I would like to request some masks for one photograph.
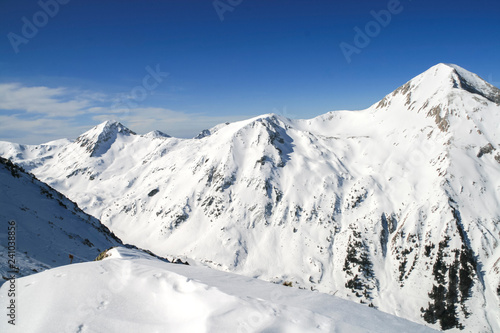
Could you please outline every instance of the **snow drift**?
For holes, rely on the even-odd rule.
[[[202,332],[344,332],[353,333],[360,332],[401,333],[434,332],[428,328],[333,296],[290,288],[202,267],[195,267],[171,264],[149,256],[140,251],[121,248],[109,250],[109,256],[102,261],[75,264],[57,268],[19,279],[17,303],[19,307],[15,326],[7,324],[6,320],[0,321],[0,331],[5,332],[158,332],[195,333]],[[0,306],[5,309],[7,302],[5,286],[0,289]]]

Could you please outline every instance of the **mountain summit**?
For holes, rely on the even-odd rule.
[[[459,66],[452,64],[444,64],[453,69],[452,80],[454,88],[459,88],[467,91],[471,93],[479,95],[498,105],[500,104],[500,90],[475,74],[466,70]],[[435,67],[442,65],[441,64]]]
[[[369,108],[359,111],[335,111],[308,120],[292,120],[275,115],[265,115],[243,121],[216,126],[197,139],[183,140],[172,138],[160,140],[146,136],[116,135],[117,139],[104,140],[85,134],[88,139],[50,149],[36,149],[0,143],[0,154],[11,158],[74,200],[85,210],[98,218],[124,241],[163,255],[185,256],[219,269],[280,283],[291,281],[294,286],[330,293],[443,330],[500,332],[500,316],[498,309],[500,286],[500,146],[498,90],[475,75],[455,65],[438,64],[405,84]],[[82,145],[98,158],[83,154],[73,154],[75,144]],[[84,142],[105,142],[102,149]]]
[[[87,153],[90,153],[91,157],[99,156],[105,153],[111,146],[117,138],[119,136],[128,136],[137,134],[118,122],[109,120],[98,125],[81,135],[76,139],[76,143],[80,144],[80,147],[84,148]]]
[[[483,108],[486,102],[500,105],[500,90],[482,79],[478,76],[456,65],[442,63],[432,67],[428,70],[400,87],[379,102],[376,107],[382,109],[401,108],[424,113],[430,117],[434,118],[437,125],[443,132],[448,129],[451,121],[450,116],[468,118],[474,112]]]
[[[407,92],[417,93],[423,97],[430,97],[440,94],[445,95],[461,90],[467,91],[470,93],[475,94],[497,104],[500,104],[500,90],[487,82],[475,74],[466,70],[459,66],[452,64],[445,64],[441,63],[432,67],[428,70],[414,78],[395,91],[395,93],[401,93],[406,96]]]

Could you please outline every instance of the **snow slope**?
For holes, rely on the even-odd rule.
[[[500,146],[500,91],[477,76],[456,65],[438,64],[405,84],[366,110],[330,112],[310,120],[293,120],[270,114],[235,123],[219,125],[190,140],[162,136],[136,135],[117,122],[106,122],[81,135],[75,142],[35,146],[0,143],[0,155],[11,158],[75,201],[87,212],[98,218],[123,240],[162,255],[185,256],[219,269],[275,282],[292,281],[297,287],[317,290],[377,307],[381,310],[444,330],[488,332],[500,331]]]
[[[12,274],[18,277],[27,275],[53,267],[71,263],[69,255],[73,255],[73,262],[81,262],[94,259],[100,252],[112,246],[120,245],[121,241],[96,219],[85,213],[74,203],[47,185],[39,181],[32,175],[27,174],[17,166],[0,157],[0,186],[2,193],[0,200],[0,219],[2,228],[0,232],[0,273],[4,280]],[[9,257],[8,244],[8,234],[9,230],[15,235],[15,249]],[[15,221],[15,233],[11,228],[10,221]],[[20,270],[10,268],[9,263]],[[16,259],[14,262],[7,259]]]
[[[167,263],[146,255],[142,252],[123,248],[115,248],[107,252],[112,255],[101,261],[76,264],[60,267],[19,279],[17,283],[18,293],[17,301],[16,326],[9,325],[5,320],[0,321],[0,331],[5,332],[167,332],[189,333],[206,332],[346,332],[350,333],[363,332],[403,333],[434,332],[433,330],[361,305],[324,294],[290,288],[203,267],[194,267]],[[9,300],[6,296],[7,284],[0,289],[0,307],[5,308]]]

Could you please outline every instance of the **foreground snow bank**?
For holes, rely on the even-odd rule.
[[[5,315],[0,324],[0,332],[233,332],[398,332],[433,332],[433,330],[361,305],[324,294],[291,288],[237,275],[213,270],[208,268],[171,264],[149,256],[141,251],[123,248],[116,248],[108,252],[110,256],[101,261],[75,264],[56,268],[16,280],[16,313],[15,326],[8,324]],[[8,282],[0,290],[0,307],[5,310],[11,299],[7,296]]]

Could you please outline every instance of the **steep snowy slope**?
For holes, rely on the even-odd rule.
[[[45,269],[70,263],[69,255],[73,255],[73,262],[87,261],[96,257],[102,250],[122,243],[108,229],[97,220],[79,209],[77,205],[58,192],[38,180],[7,160],[0,157],[0,186],[2,193],[0,200],[0,218],[2,229],[0,233],[0,273],[3,278],[1,282],[12,274],[18,277],[28,275]]]
[[[18,280],[17,315],[14,327],[5,320],[0,321],[0,332],[135,332],[174,332],[178,333],[217,332],[348,332],[401,333],[436,332],[431,329],[352,302],[345,301],[333,296],[290,288],[232,274],[220,272],[203,267],[194,267],[167,263],[146,255],[142,252],[117,247],[107,253],[112,255],[102,261],[76,264],[53,269]],[[5,285],[0,291],[0,306],[5,309],[9,302]]]
[[[75,201],[87,212],[97,217],[123,240],[163,255],[185,255],[220,269],[276,282],[291,281],[298,287],[314,289],[375,306],[381,310],[438,328],[487,332],[500,331],[499,299],[500,295],[500,121],[499,90],[473,74],[455,65],[439,64],[413,79],[366,110],[331,112],[310,120],[292,120],[274,115],[265,115],[237,123],[219,125],[190,140],[136,135],[119,123],[106,122],[85,133],[72,143],[48,146],[21,146],[8,143],[0,143],[0,155],[12,158]]]

